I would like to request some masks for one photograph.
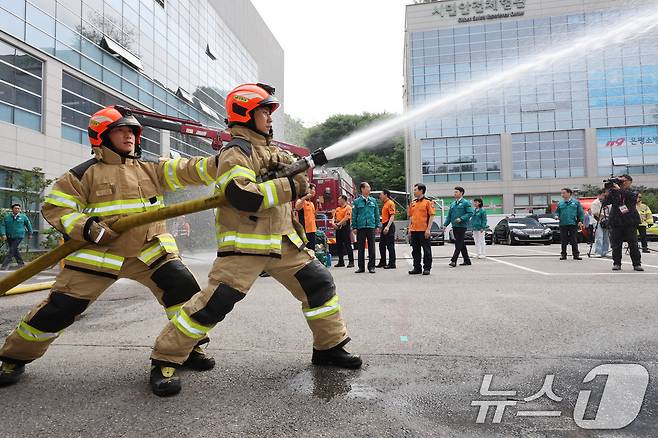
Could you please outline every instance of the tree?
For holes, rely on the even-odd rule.
[[[643,201],[654,213],[658,212],[658,188],[650,188],[640,185],[638,186],[633,186],[632,189],[642,193],[643,197]],[[581,190],[577,193],[581,196],[597,196],[598,193],[602,186],[600,186],[589,184],[585,184]]]
[[[18,190],[20,194],[21,202],[23,209],[27,212],[37,211],[44,199],[43,194],[44,190],[55,180],[51,179],[46,179],[43,173],[43,169],[39,167],[33,167],[32,170],[21,170],[14,181],[14,188]]]
[[[302,124],[301,120],[294,118],[285,112],[283,115],[284,125],[284,136],[283,141],[289,143],[300,146],[304,146],[305,137],[307,133],[308,129]]]
[[[580,196],[588,197],[597,196],[599,192],[602,188],[602,186],[600,186],[592,184],[584,184],[581,190],[577,191]]]
[[[312,150],[320,148],[324,149],[329,146],[348,136],[348,135],[369,125],[379,120],[390,117],[389,113],[364,113],[360,115],[351,115],[339,114],[330,117],[322,123],[313,127],[309,128],[305,140],[306,147]],[[393,145],[392,141],[384,141],[379,145],[372,147],[375,149]]]
[[[363,181],[368,181],[374,190],[380,190],[386,188],[392,190],[405,190],[404,155],[405,157],[403,135],[395,135],[374,146],[372,150],[358,152],[354,154],[332,160],[327,165],[345,167],[357,184]],[[360,115],[350,115],[340,114],[329,117],[325,122],[308,129],[304,142],[305,146],[311,150],[328,147],[355,132],[377,121],[391,117],[388,113],[364,113]]]

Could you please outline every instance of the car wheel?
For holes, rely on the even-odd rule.
[[[544,242],[544,245],[551,245],[551,241],[546,241],[548,242]]]
[[[514,240],[511,233],[509,233],[507,237],[507,244],[510,246],[514,246],[515,244]]]

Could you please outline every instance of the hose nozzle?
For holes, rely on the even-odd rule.
[[[279,178],[282,177],[291,177],[297,174],[302,173],[309,169],[317,166],[326,164],[328,161],[323,150],[322,149],[318,149],[309,156],[304,157],[280,170],[275,173],[275,177]]]

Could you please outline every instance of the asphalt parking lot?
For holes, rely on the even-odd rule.
[[[645,273],[634,272],[626,262],[621,272],[611,272],[611,259],[558,260],[559,246],[489,246],[487,260],[474,259],[472,267],[447,267],[452,245],[434,248],[434,265],[431,276],[408,276],[410,247],[398,245],[398,269],[355,275],[351,269],[332,268],[353,342],[348,346],[363,355],[365,366],[359,371],[319,369],[310,365],[310,335],[295,300],[271,278],[259,279],[247,297],[212,333],[211,351],[219,365],[207,373],[182,372],[184,390],[177,398],[155,398],[147,387],[150,347],[166,319],[146,289],[124,280],[117,283],[55,342],[44,358],[30,365],[19,385],[0,389],[2,437],[50,436],[342,436],[655,436],[658,419],[658,299],[658,253],[642,254]],[[47,296],[42,292],[0,298],[0,336],[5,337],[29,308]],[[196,253],[184,258],[203,283],[213,255]]]

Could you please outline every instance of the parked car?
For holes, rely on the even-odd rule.
[[[445,243],[445,237],[444,228],[435,222],[431,225],[430,236],[430,244],[433,246],[443,246]],[[406,233],[406,239],[407,243],[410,243],[411,235],[407,228],[405,229]]]
[[[474,244],[473,232],[472,227],[468,224],[465,236],[465,244]],[[493,242],[493,232],[488,226],[485,232],[485,241],[486,245],[491,245]],[[451,244],[455,242],[452,226],[449,231],[449,240]]]
[[[519,243],[531,243],[535,242],[550,245],[553,238],[551,229],[541,224],[537,219],[529,217],[522,217],[518,218],[510,218],[504,219],[494,228],[493,235],[493,243],[504,243],[510,245],[515,245]]]
[[[443,246],[445,242],[445,237],[444,228],[440,226],[436,222],[432,224],[430,232],[431,233],[430,240],[430,244],[433,246]]]
[[[560,232],[559,221],[554,214],[541,214],[539,215],[530,215],[526,217],[528,217],[536,219],[543,225],[551,229],[554,243],[560,243]],[[585,241],[585,237],[580,229],[578,231],[578,241],[581,243]]]
[[[539,217],[538,220],[541,224],[548,228],[552,231],[552,242],[560,242],[560,233],[559,220],[554,218],[552,215],[548,217]]]

